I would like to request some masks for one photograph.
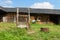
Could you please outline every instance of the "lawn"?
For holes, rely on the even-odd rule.
[[[31,30],[35,33],[30,33],[29,35],[28,30],[19,28],[16,27],[15,23],[0,23],[0,40],[60,40],[60,25],[47,24],[31,24]],[[41,32],[40,29],[41,27],[48,28],[49,28],[49,33]]]

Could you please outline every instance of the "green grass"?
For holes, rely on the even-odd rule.
[[[31,30],[35,31],[35,33],[28,34],[28,32],[27,34],[28,30],[19,28],[17,28],[15,23],[0,23],[0,40],[60,40],[60,25],[56,25],[48,24],[31,24]],[[49,28],[49,33],[41,32],[40,29],[42,27]]]

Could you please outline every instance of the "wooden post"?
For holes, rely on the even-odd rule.
[[[18,22],[19,12],[19,8],[17,8],[17,17],[16,22],[16,26],[18,26]]]
[[[30,29],[30,8],[28,8],[28,29]]]

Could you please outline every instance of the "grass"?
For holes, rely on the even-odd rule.
[[[15,24],[16,23],[0,23],[0,40],[60,40],[60,25],[56,25],[48,24],[31,24],[31,30],[35,31],[35,33],[28,34],[26,29],[17,28]],[[50,33],[49,31],[49,33],[41,32],[40,29],[42,27],[49,28]]]

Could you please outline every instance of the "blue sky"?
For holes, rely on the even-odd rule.
[[[0,6],[11,6],[11,7],[30,7],[33,6],[34,7],[34,6],[37,6],[37,3],[40,8],[43,7],[43,3],[47,7],[45,3],[47,3],[48,6],[50,5],[50,6],[53,6],[54,9],[60,9],[60,0],[0,0]],[[39,4],[42,4],[42,5]],[[3,4],[5,4],[3,5]],[[40,6],[42,6],[40,7]],[[5,3],[4,3],[5,2]],[[35,5],[36,4],[36,5]],[[39,5],[40,5],[40,6]]]

